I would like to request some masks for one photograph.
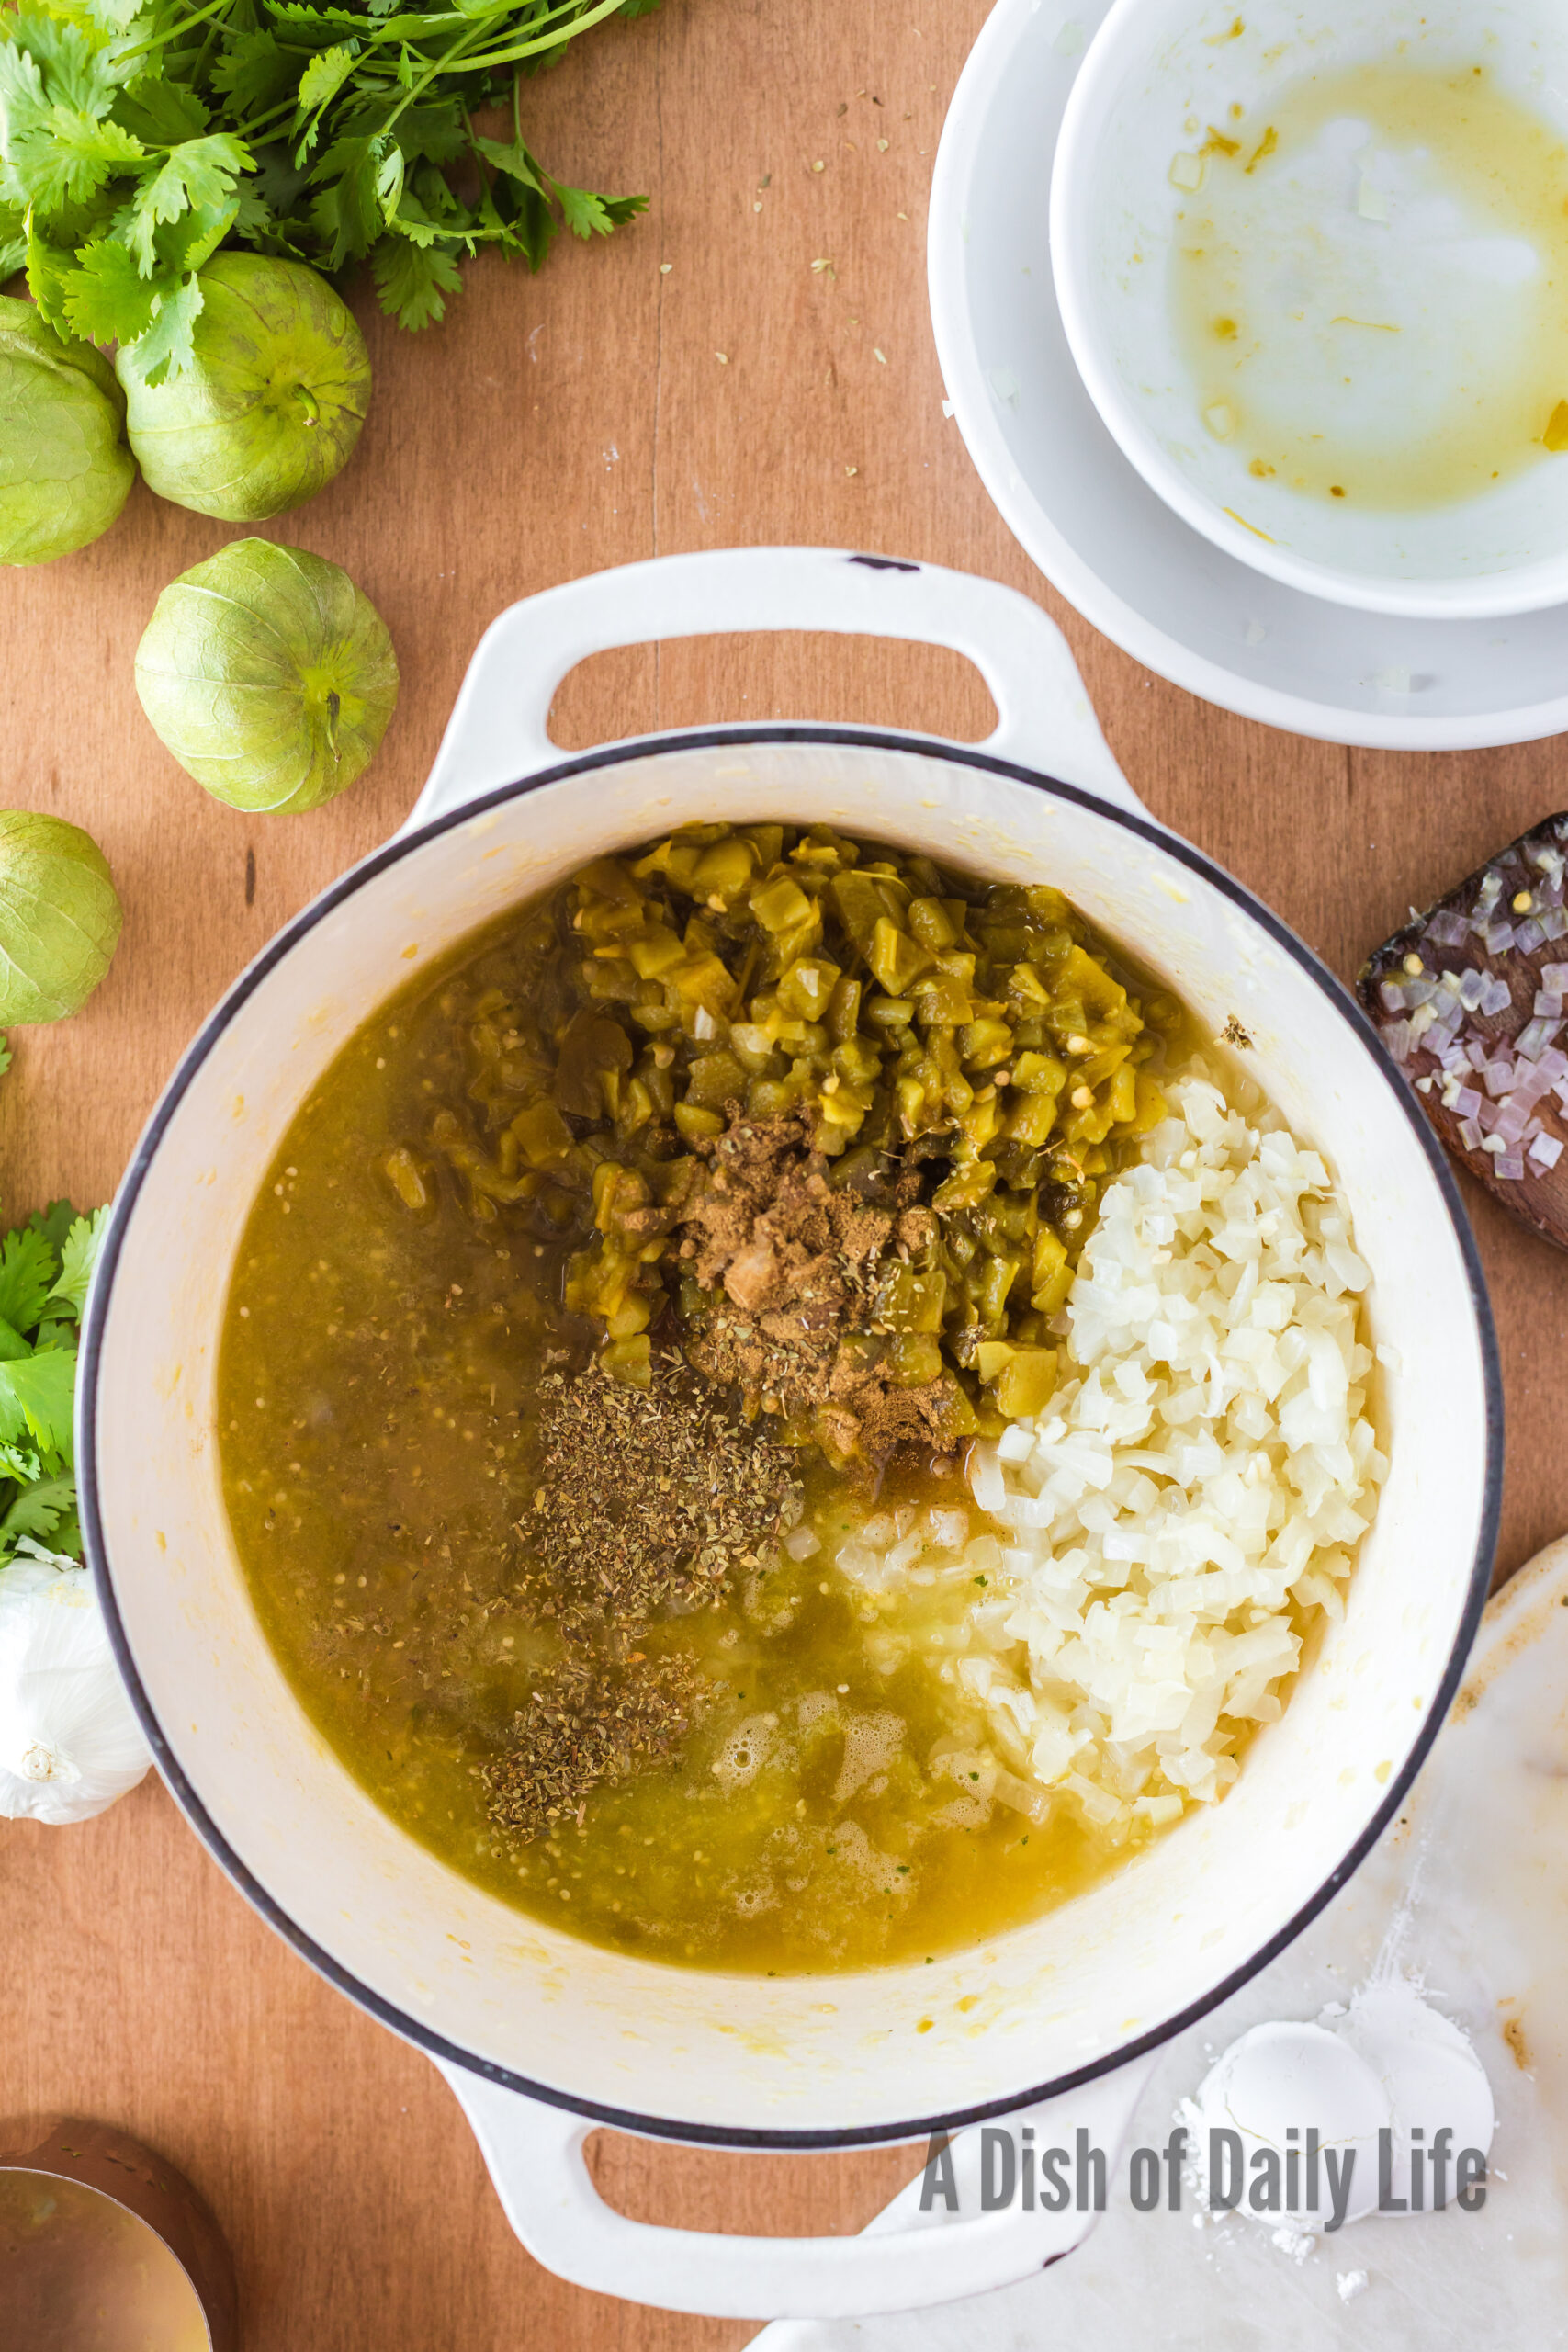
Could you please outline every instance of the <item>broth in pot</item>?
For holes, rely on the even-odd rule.
[[[1234,1778],[1253,1727],[1279,1709],[1314,1612],[1331,1604],[1355,1539],[1325,1528],[1280,1595],[1267,1670],[1224,1675],[1193,1781],[1190,1703],[1181,1747],[1139,1745],[1075,1653],[1047,1654],[1051,1449],[1067,1447],[1099,1374],[1074,1355],[1073,1294],[1109,1195],[1188,1139],[1171,1112],[1189,1080],[1261,1114],[1169,995],[1129,968],[1055,890],[991,884],[822,827],[701,826],[589,867],[412,978],[345,1046],[295,1117],[248,1221],[228,1304],[218,1385],[225,1500],[259,1617],[297,1696],[348,1771],[411,1836],[516,1908],[616,1950],[684,1964],[792,1974],[931,1957],[985,1939],[1082,1891]],[[1111,1456],[1104,1490],[1123,1515],[1165,1492],[1161,1455]],[[1154,1559],[1100,1574],[1106,1612],[1157,1592]],[[1353,1304],[1336,1327],[1355,1412],[1362,1404]],[[1208,1618],[1261,1626],[1227,1588]]]

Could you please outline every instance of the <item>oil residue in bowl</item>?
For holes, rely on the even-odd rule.
[[[1179,342],[1194,383],[1202,431],[1243,455],[1253,476],[1317,498],[1382,511],[1427,510],[1475,497],[1568,447],[1568,141],[1476,66],[1443,73],[1393,62],[1301,79],[1252,113],[1235,106],[1218,125],[1188,120],[1195,149],[1174,158],[1171,178],[1185,192],[1171,253],[1170,297]]]

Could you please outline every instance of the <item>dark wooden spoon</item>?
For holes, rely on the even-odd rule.
[[[1513,1213],[1555,1246],[1568,1250],[1568,812],[1549,819],[1497,854],[1466,881],[1376,949],[1358,979],[1358,994],[1447,1148]]]

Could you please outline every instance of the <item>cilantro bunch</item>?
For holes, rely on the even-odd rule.
[[[15,1555],[23,1538],[73,1558],[82,1555],[73,1464],[73,1414],[76,1374],[78,1325],[108,1210],[80,1216],[68,1202],[59,1202],[0,1240],[0,1566]]]
[[[187,367],[203,294],[196,272],[226,241],[309,263],[330,274],[367,258],[383,308],[411,329],[434,322],[460,281],[459,261],[489,245],[539,267],[562,226],[581,238],[607,232],[646,209],[645,197],[608,197],[554,182],[525,146],[521,129],[521,78],[557,60],[567,43],[610,16],[647,14],[659,0],[475,0],[427,13],[398,10],[395,0],[48,0],[47,8],[0,6],[0,278],[24,267],[36,304],[59,333],[131,348],[132,365],[152,385]],[[511,139],[479,136],[474,116],[499,105],[511,108]]]

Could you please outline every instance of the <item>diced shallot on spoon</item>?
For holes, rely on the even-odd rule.
[[[1558,1248],[1568,1249],[1568,812],[1551,817],[1505,848],[1426,913],[1416,917],[1374,952],[1359,978],[1358,991],[1385,1046],[1412,1084],[1444,1146],[1511,1211]]]

